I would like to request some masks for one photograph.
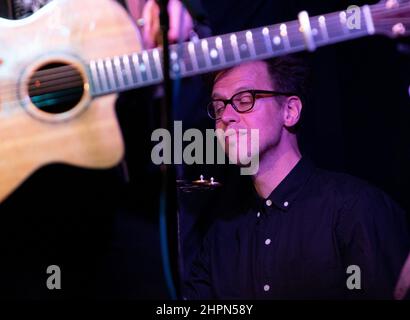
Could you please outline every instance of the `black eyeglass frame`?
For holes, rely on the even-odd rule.
[[[221,118],[222,117],[217,118],[213,116],[210,110],[211,107],[214,111],[214,108],[213,103],[217,101],[223,102],[224,104],[223,110],[222,113],[223,115],[223,112],[226,108],[228,104],[231,104],[235,111],[239,113],[244,113],[248,112],[252,110],[255,104],[256,100],[256,96],[259,94],[264,94],[274,96],[297,96],[296,94],[276,91],[262,90],[257,90],[251,89],[249,90],[244,90],[236,93],[229,99],[214,99],[208,103],[207,108],[207,112],[209,117],[214,120],[220,120]],[[248,109],[244,110],[239,110],[237,106],[235,105],[233,99],[234,101],[235,96],[239,95],[244,93],[251,93],[252,97],[252,103],[250,107]]]

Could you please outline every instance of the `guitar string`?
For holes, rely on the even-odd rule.
[[[31,84],[35,84],[36,81],[41,81],[41,88],[34,88],[33,90],[44,88],[45,85],[49,82],[53,83],[60,80],[64,80],[68,79],[78,72],[70,66],[59,67],[61,68],[57,72],[52,70],[48,71],[41,70],[42,75],[40,77],[36,77],[37,73],[35,72],[33,77],[27,81],[23,82],[23,85]],[[14,83],[9,85],[4,85],[0,87],[2,92],[7,92],[8,86],[14,93],[15,89]],[[258,40],[253,42],[256,45],[265,44],[265,40]],[[299,32],[290,32],[287,37],[291,38],[295,34],[299,34]],[[343,35],[342,36],[332,38],[334,39],[343,38],[347,36]],[[49,86],[50,92],[52,92],[53,88],[52,86]],[[78,76],[78,79],[82,79],[82,76]],[[391,24],[386,22],[385,25],[389,25]],[[206,67],[199,69],[207,69]],[[143,53],[139,53],[140,55]]]
[[[58,78],[59,77],[55,78],[55,76],[64,74],[64,73],[69,71],[67,70],[72,70],[72,66],[65,66],[57,68],[56,68],[52,70],[45,70],[37,71],[33,74],[35,78],[30,80],[38,80],[44,83],[45,82],[53,80],[57,80]],[[291,37],[290,38],[295,34],[299,34],[299,32],[291,32],[287,35]],[[257,45],[265,41],[255,41],[253,42]],[[390,19],[385,19],[386,23],[393,19],[394,18]],[[31,82],[33,81],[27,81],[23,84],[27,84]],[[3,86],[2,89],[7,88],[7,86]],[[52,75],[49,77],[44,77],[47,75]],[[14,91],[14,86],[10,85],[13,89]],[[147,50],[148,53],[152,50]],[[74,69],[72,72],[76,72]],[[65,78],[63,75],[61,78]],[[56,69],[60,71],[55,71]],[[337,39],[337,37],[334,38]]]
[[[54,69],[50,70],[44,70],[38,71],[33,73],[33,77],[28,80],[23,82],[23,84],[35,84],[36,80],[39,80],[43,84],[57,80],[61,79],[65,79],[78,71],[74,70],[72,66],[64,66],[62,67],[58,67],[58,71],[54,71]],[[287,33],[290,40],[294,35],[301,35],[300,31],[292,31]],[[255,40],[253,43],[257,46],[262,44],[265,45],[265,38],[260,40]],[[11,84],[7,85],[0,87],[3,90],[9,87],[14,91],[15,89],[15,84]],[[348,35],[343,35],[337,37],[331,38],[333,39],[344,38]],[[337,22],[332,23],[335,25],[340,24]],[[153,50],[145,50],[149,53]],[[141,53],[136,53],[140,56],[142,55],[142,51]],[[330,30],[331,25],[329,23],[328,27]],[[276,52],[273,48],[272,53]],[[39,77],[38,78],[38,73],[41,73]],[[270,50],[268,49],[268,54]],[[106,59],[111,59],[110,57]],[[280,50],[284,50],[283,48]]]
[[[38,71],[33,74],[34,76],[39,75],[45,75],[49,74],[53,76],[59,74],[59,71],[55,71],[55,69],[60,69],[58,70],[66,71],[63,69],[70,69],[73,67],[69,66],[65,66],[57,68],[56,68],[52,70],[44,70]],[[335,26],[335,25],[340,26],[340,21],[335,21],[334,16],[333,15],[333,20],[332,22],[327,24],[327,28],[330,29]],[[372,11],[373,15],[379,12],[385,12],[386,9],[382,8],[373,8],[374,9]],[[292,31],[288,33],[288,38],[292,38],[293,35],[301,33],[299,31],[293,32],[295,31]],[[388,13],[395,13],[392,11],[396,10],[400,11],[403,10],[403,5],[402,7],[390,9],[391,11]],[[298,22],[299,21],[296,20],[289,22],[288,25],[298,23]],[[50,78],[46,78],[43,82],[47,82],[49,80],[53,80],[51,77]],[[256,41],[254,42],[257,46],[260,42],[264,42],[264,40],[262,41]],[[25,84],[29,84],[30,82],[31,81],[26,81],[22,83]],[[6,86],[2,86],[1,88],[3,91]],[[14,85],[10,85],[12,88],[14,92]],[[152,51],[152,49],[150,50],[145,50],[148,52]],[[404,7],[408,6],[410,4],[406,4]],[[277,26],[280,24],[277,24],[273,26]],[[263,28],[264,27],[260,27],[259,30]],[[338,12],[334,13],[332,14],[337,14],[337,13]]]
[[[50,77],[45,77],[45,79],[51,79],[43,81],[43,84],[48,82],[52,82],[58,80],[63,80],[68,78],[67,76],[63,77],[59,76],[56,80],[55,76],[59,75],[63,73],[68,71],[51,72],[49,73],[48,70],[41,70],[42,77],[43,77],[48,74],[53,75]],[[328,29],[329,29],[333,26],[338,25],[340,28],[340,22],[338,21],[330,21],[332,22],[327,25]],[[291,30],[288,34],[289,39],[290,38],[296,34],[300,34],[299,30],[295,32]],[[20,99],[16,99],[12,100],[8,100],[9,103],[16,103],[20,102]],[[263,40],[259,40],[253,42],[257,45],[266,42]],[[72,71],[72,66],[66,66],[62,67],[59,68],[64,69],[71,69]],[[384,22],[382,23],[386,26],[390,26],[392,24]],[[13,88],[12,92],[15,92],[15,86],[13,85],[9,85]],[[53,86],[50,86],[48,92],[52,92]],[[345,36],[346,35],[338,37],[332,38],[335,39],[340,38],[344,38]],[[383,19],[389,21],[394,18],[389,18],[391,19]],[[3,86],[1,91],[6,92],[2,90],[7,86]],[[82,80],[82,77],[78,77],[78,80]],[[30,83],[30,81],[26,81],[24,84]],[[293,24],[297,23],[297,21],[292,21]],[[406,18],[408,19],[404,19],[406,22],[410,19]],[[148,52],[153,50],[147,50]],[[66,83],[70,85],[70,82]],[[385,11],[383,10],[385,9],[381,10],[379,11]],[[402,18],[401,21],[403,21],[404,20]],[[73,70],[72,73],[73,72],[77,72]],[[140,55],[143,53],[139,53]],[[203,70],[204,72],[207,70]],[[264,27],[259,28],[260,29]],[[276,26],[278,25],[273,25]],[[202,68],[205,69],[207,68]]]

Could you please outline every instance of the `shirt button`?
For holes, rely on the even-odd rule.
[[[265,293],[266,292],[270,290],[270,286],[268,285],[264,285],[263,290],[264,288]]]
[[[284,207],[288,207],[289,204],[288,201],[286,201],[283,203]]]
[[[272,202],[269,198],[267,201],[266,199],[266,204],[267,206],[271,206],[272,204]]]
[[[270,240],[269,238],[265,240],[265,245],[269,245],[271,242],[271,238]]]
[[[260,216],[260,212],[257,212],[257,218],[261,217]]]

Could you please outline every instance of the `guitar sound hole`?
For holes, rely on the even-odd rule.
[[[84,92],[84,82],[81,73],[73,66],[62,63],[51,63],[43,66],[34,72],[29,81],[29,89],[28,87],[29,96],[33,104],[41,111],[53,114],[58,114],[66,112],[74,108],[80,101]]]

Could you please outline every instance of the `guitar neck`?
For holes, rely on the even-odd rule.
[[[212,37],[170,46],[171,70],[171,77],[186,77],[223,69],[251,60],[257,60],[280,56],[295,52],[306,50],[313,51],[318,47],[374,34],[373,18],[371,12],[373,6],[362,6],[360,10],[360,18],[353,27],[349,27],[349,15],[346,11],[336,12],[314,17],[308,17],[306,12],[301,13],[298,20]],[[89,61],[90,89],[92,96],[100,96],[155,84],[161,83],[163,79],[162,68],[162,52],[161,48],[157,48],[137,53]]]

